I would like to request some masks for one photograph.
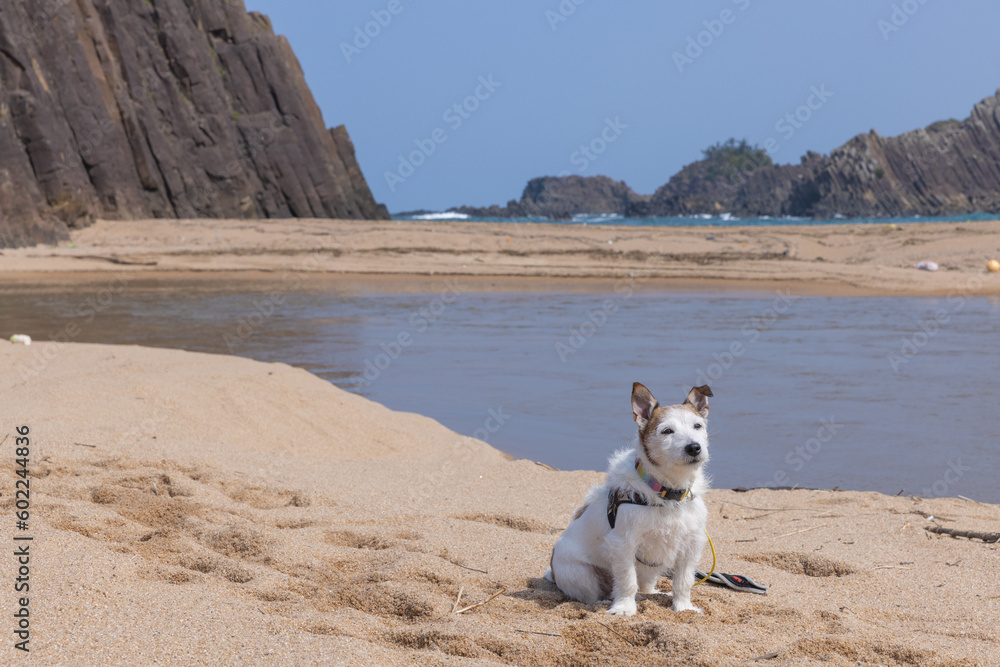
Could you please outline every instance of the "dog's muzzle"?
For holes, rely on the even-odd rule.
[[[684,447],[684,452],[692,458],[692,463],[696,463],[700,461],[700,456],[703,450],[701,445],[697,443],[690,443]]]

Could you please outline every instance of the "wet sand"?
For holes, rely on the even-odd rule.
[[[1000,256],[1000,222],[812,225],[764,227],[641,227],[452,222],[304,220],[272,221],[218,220],[146,220],[142,221],[101,221],[89,228],[73,232],[71,240],[58,246],[4,250],[0,256],[0,274],[7,280],[79,280],[79,275],[91,272],[201,273],[288,272],[335,275],[399,285],[413,282],[413,276],[467,276],[499,289],[524,289],[524,283],[538,283],[541,290],[582,280],[587,284],[605,284],[630,275],[648,280],[650,289],[748,289],[770,292],[777,284],[798,294],[971,295],[1000,294],[1000,274],[987,274],[986,261]],[[938,272],[918,271],[915,264],[928,259],[941,265]]]

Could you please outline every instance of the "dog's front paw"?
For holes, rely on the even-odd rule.
[[[640,589],[639,592],[645,595],[655,595],[664,593],[655,586],[650,586],[645,589]]]
[[[636,614],[637,606],[634,598],[627,598],[616,601],[607,612],[608,614],[620,616],[632,616]]]
[[[684,602],[682,601],[674,601],[671,607],[672,611],[676,612],[689,611],[694,611],[698,613],[702,613],[702,610],[700,608],[696,607],[689,601]]]

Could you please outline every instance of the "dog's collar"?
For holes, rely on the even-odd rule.
[[[639,458],[635,458],[635,468],[643,482],[647,484],[660,499],[679,501],[683,500],[687,497],[694,497],[690,493],[690,489],[675,489],[664,487],[651,475],[645,470]]]

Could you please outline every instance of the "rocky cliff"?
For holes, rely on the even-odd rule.
[[[825,156],[809,151],[797,165],[772,165],[769,159],[746,158],[724,166],[709,157],[686,166],[651,196],[637,195],[621,183],[612,196],[608,196],[610,178],[581,176],[532,180],[520,202],[511,202],[506,208],[460,209],[467,212],[489,210],[491,215],[522,216],[532,202],[528,195],[533,183],[545,181],[545,189],[565,194],[529,209],[556,219],[567,214],[615,212],[632,217],[730,213],[741,217],[774,216],[831,217],[943,216],[977,212],[1000,213],[1000,92],[976,105],[965,121],[944,121],[894,137],[883,137],[875,131],[857,136]],[[622,205],[614,211],[607,210],[615,203]]]
[[[287,40],[274,34],[269,19],[258,13],[247,13],[241,0],[0,0],[0,246],[52,240],[96,218],[180,217],[286,218],[291,217],[387,218],[387,210],[374,201],[355,158],[353,146],[343,126],[328,131]]]

